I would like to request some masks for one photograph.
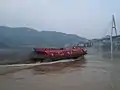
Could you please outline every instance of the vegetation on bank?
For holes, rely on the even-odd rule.
[[[81,37],[73,34],[69,34],[53,31],[38,31],[30,28],[22,27],[12,28],[10,27],[0,26],[0,48],[5,47],[3,48],[8,47],[6,48],[11,47],[17,47],[15,48],[20,47],[60,47],[70,44],[74,44],[74,43],[86,41],[87,39]]]

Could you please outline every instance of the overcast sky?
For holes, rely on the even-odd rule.
[[[115,14],[116,18],[117,26],[119,30],[120,20],[120,0],[0,0],[0,26],[4,26],[21,27],[28,27],[36,29],[41,31],[42,30],[56,31],[68,33],[77,34],[77,35],[89,38],[101,37],[105,35],[109,30],[111,26],[110,27],[110,22],[112,18],[112,14]]]

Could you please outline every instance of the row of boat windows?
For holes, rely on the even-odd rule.
[[[75,51],[70,51],[58,52],[46,52],[46,53],[59,54],[71,54],[81,52],[77,50]],[[81,51],[82,53],[82,50]]]
[[[63,52],[59,53],[50,53],[52,56],[57,55],[70,55],[75,53],[79,53],[77,52],[68,52],[64,53]]]

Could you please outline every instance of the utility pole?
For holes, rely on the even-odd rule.
[[[116,37],[117,35],[116,23],[115,20],[114,15],[112,15],[112,26],[110,38],[111,46],[111,60],[113,60],[113,40],[112,36],[113,34],[113,30],[115,30]]]

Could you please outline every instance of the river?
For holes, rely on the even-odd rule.
[[[67,62],[63,62],[51,64],[43,65],[38,65],[31,68],[24,69],[9,73],[3,74],[0,75],[0,90],[120,90],[120,62],[119,58],[115,58],[112,60],[111,60],[105,56],[104,57],[100,54],[89,54],[85,56],[85,58],[80,60]],[[10,66],[9,68],[11,68]],[[6,70],[5,68],[4,70]]]

